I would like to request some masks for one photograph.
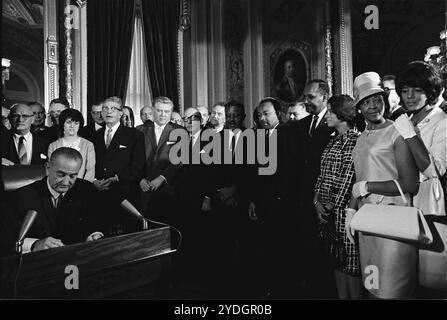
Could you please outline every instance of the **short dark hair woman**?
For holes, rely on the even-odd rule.
[[[314,205],[320,224],[320,236],[325,244],[331,260],[337,287],[338,295],[340,299],[358,299],[362,297],[362,286],[358,246],[349,241],[345,228],[345,209],[349,202],[355,178],[354,165],[352,153],[360,134],[355,128],[357,114],[352,98],[346,95],[335,95],[328,100],[328,108],[325,118],[329,127],[336,129],[338,134],[331,139],[322,154],[320,168],[320,173],[316,185],[314,195]]]
[[[82,114],[78,110],[69,108],[61,112],[59,116],[59,129],[61,137],[49,145],[48,152],[48,158],[50,159],[52,153],[57,149],[61,147],[69,147],[75,149],[80,152],[83,158],[83,163],[77,177],[90,181],[93,181],[95,176],[95,152],[93,143],[83,138],[78,135],[79,129],[83,127],[84,121]]]

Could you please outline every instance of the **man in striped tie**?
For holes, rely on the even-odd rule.
[[[9,135],[6,140],[6,145],[2,147],[2,165],[6,166],[13,165],[42,165],[46,162],[47,158],[48,141],[39,136],[33,134],[30,130],[34,119],[34,115],[30,107],[24,104],[19,103],[12,106],[10,112],[9,117],[12,127]]]

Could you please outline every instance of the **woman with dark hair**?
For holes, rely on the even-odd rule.
[[[357,113],[351,97],[346,95],[335,95],[328,100],[328,110],[325,116],[328,126],[336,129],[338,134],[331,139],[322,154],[320,168],[320,174],[317,180],[314,196],[314,205],[320,225],[320,236],[325,244],[332,263],[339,298],[344,299],[361,299],[362,287],[360,271],[358,247],[348,240],[345,228],[345,211],[350,199],[353,184],[355,179],[354,166],[352,155],[359,133],[355,128]]]
[[[415,61],[407,65],[397,77],[397,91],[406,108],[411,114],[410,118],[405,114],[396,119],[394,126],[405,140],[416,162],[420,178],[420,185],[418,193],[414,197],[414,206],[420,208],[424,214],[437,215],[446,215],[443,189],[439,180],[445,173],[447,169],[447,114],[438,106],[444,101],[441,97],[442,89],[442,81],[437,71],[430,65],[421,61]]]
[[[408,146],[393,125],[392,121],[384,118],[385,107],[387,100],[384,90],[380,87],[380,76],[374,72],[367,72],[358,76],[354,82],[355,106],[364,117],[367,124],[365,131],[358,138],[353,154],[356,182],[353,186],[349,209],[346,209],[346,222],[347,236],[355,243],[354,239],[350,233],[350,222],[357,209],[368,203],[377,204],[394,204],[400,206],[408,206],[411,201],[411,195],[417,191],[417,170]],[[361,270],[365,271],[368,266],[375,266],[380,272],[378,286],[365,287],[375,297],[388,299],[397,298],[409,298],[413,295],[417,279],[416,268],[417,251],[414,245],[396,240],[372,235],[360,232],[358,238]],[[404,199],[402,198],[399,188],[403,191]],[[369,275],[362,272],[363,277]]]
[[[93,143],[83,138],[78,135],[79,129],[83,127],[84,121],[82,114],[78,110],[69,108],[61,112],[59,116],[59,130],[61,134],[61,137],[49,145],[48,152],[48,158],[49,160],[53,151],[61,147],[69,147],[75,149],[80,152],[83,158],[83,162],[78,174],[78,177],[89,181],[93,181],[95,176],[95,152]]]
[[[135,120],[134,116],[133,111],[129,106],[123,106],[122,112],[123,112],[122,116],[120,120],[121,124],[124,126],[134,128]]]

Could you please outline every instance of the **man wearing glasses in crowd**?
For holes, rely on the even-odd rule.
[[[8,117],[12,127],[10,132],[2,147],[2,165],[8,166],[13,165],[43,165],[47,159],[48,141],[32,133],[31,132],[31,126],[34,120],[34,115],[30,107],[25,104],[18,103],[11,107],[9,117]]]

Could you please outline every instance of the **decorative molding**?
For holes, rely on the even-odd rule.
[[[183,32],[191,28],[191,22],[190,5],[189,0],[181,0],[180,6],[180,30]]]
[[[351,27],[350,4],[350,0],[339,0],[338,4],[339,6],[339,48],[340,56],[338,62],[340,66],[340,73],[339,80],[340,78],[339,93],[345,94],[353,96],[353,77],[352,54],[352,42]]]
[[[82,8],[87,4],[87,0],[76,0],[77,5],[81,8]]]
[[[72,7],[71,4],[71,0],[65,0],[65,24],[64,22],[65,30],[65,38],[66,42],[65,51],[65,55],[66,81],[65,79],[66,85],[66,98],[70,106],[73,106],[73,96],[72,98],[73,93],[72,80],[73,75],[72,66],[72,45],[71,34],[72,26],[71,19],[72,19],[70,11]]]
[[[44,38],[46,43],[44,53],[44,80],[45,84],[44,99],[44,104],[45,108],[48,108],[49,102],[59,96],[59,79],[58,74],[59,67],[58,56],[59,58],[57,35],[56,4],[56,0],[44,0]]]
[[[49,64],[58,64],[58,44],[55,37],[54,36],[50,36],[49,38],[48,36],[47,42],[48,58],[47,60]]]
[[[235,99],[240,101],[244,101],[244,56],[243,47],[246,30],[246,9],[243,3],[236,0],[225,2],[225,25],[224,29],[226,32],[224,37],[225,41],[226,61],[227,87],[227,95],[228,99]]]
[[[325,68],[326,74],[325,72],[327,82],[329,87],[329,95],[332,96],[333,87],[332,62],[332,37],[330,24],[326,26],[325,43]]]
[[[184,50],[183,41],[183,30],[179,29],[178,33],[177,34],[177,68],[178,90],[178,98],[179,112],[183,117],[184,109],[184,78],[183,74],[184,70],[184,59],[183,54]]]

